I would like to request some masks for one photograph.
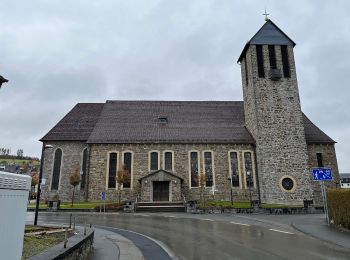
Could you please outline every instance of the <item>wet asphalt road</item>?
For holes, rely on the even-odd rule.
[[[341,247],[326,243],[302,234],[295,232],[279,230],[272,230],[266,227],[254,225],[248,225],[241,220],[239,222],[233,221],[213,220],[209,215],[196,218],[184,218],[177,216],[166,215],[160,216],[149,214],[79,214],[75,213],[77,223],[83,223],[86,221],[95,225],[120,228],[138,232],[153,238],[162,242],[170,248],[179,259],[286,259],[350,259],[350,251]],[[39,222],[50,223],[69,223],[69,214],[65,213],[39,213]],[[28,212],[27,221],[31,220],[32,214]]]

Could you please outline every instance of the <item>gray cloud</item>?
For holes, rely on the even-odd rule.
[[[103,102],[107,99],[215,100],[242,100],[240,68],[236,61],[244,45],[263,24],[263,10],[266,5],[273,21],[297,43],[295,50],[300,93],[303,110],[317,125],[338,142],[337,146],[339,167],[342,172],[350,172],[350,161],[346,158],[350,151],[346,144],[350,142],[350,117],[347,106],[349,95],[347,76],[350,63],[349,1],[287,1],[267,0],[263,3],[257,0],[241,1],[222,0],[166,1],[157,0],[143,1],[97,1],[93,2],[79,1],[41,1],[30,2],[2,1],[0,36],[0,74],[11,80],[0,91],[0,145],[15,149],[23,148],[25,154],[39,156],[41,146],[38,140],[51,128],[78,102]]]

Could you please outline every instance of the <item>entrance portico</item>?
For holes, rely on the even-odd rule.
[[[139,179],[141,187],[141,202],[172,202],[181,201],[181,192],[183,179],[180,177],[170,172],[163,170],[158,170],[147,175]]]

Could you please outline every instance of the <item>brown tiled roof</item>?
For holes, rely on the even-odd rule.
[[[97,123],[88,140],[88,143],[141,143],[145,142],[150,143],[227,143],[253,143],[254,141],[249,133],[244,126],[244,116],[243,105],[242,101],[234,102],[210,101],[107,101]],[[168,123],[161,123],[158,117],[167,117]]]
[[[78,103],[71,111],[50,130],[40,141],[61,141],[65,140],[70,141],[86,141],[90,135],[99,117],[101,112],[104,105],[103,103]]]
[[[108,101],[104,103],[77,104],[50,132],[41,139],[42,141],[65,140],[87,141],[89,143],[251,143],[255,142],[245,127],[243,101]],[[313,124],[305,115],[304,120],[306,139],[307,143],[333,143],[335,142]],[[160,122],[159,117],[166,118],[167,122]]]

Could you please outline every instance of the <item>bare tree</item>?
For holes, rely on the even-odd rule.
[[[81,180],[80,176],[79,169],[77,168],[74,173],[69,176],[69,180],[71,185],[73,186],[72,197],[72,202],[71,206],[73,207],[74,202],[75,188],[80,182]]]
[[[200,202],[204,207],[205,205],[205,197],[204,192],[206,180],[206,174],[205,176],[204,172],[199,172],[198,177],[198,183],[200,187]]]
[[[118,204],[122,203],[121,202],[121,198],[122,188],[123,184],[129,181],[130,179],[130,175],[129,171],[125,165],[122,165],[120,169],[118,170],[116,179],[118,187]]]

